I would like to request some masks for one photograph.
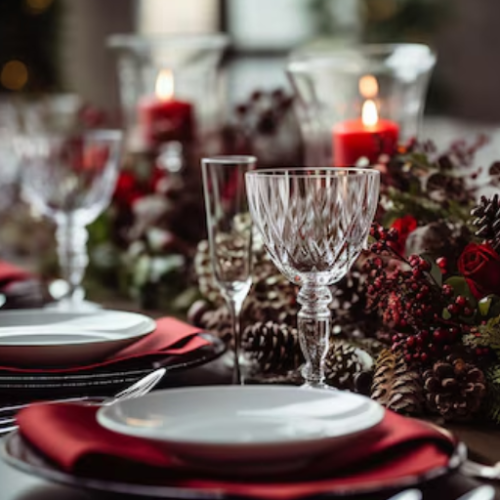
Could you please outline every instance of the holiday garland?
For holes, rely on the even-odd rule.
[[[325,371],[327,382],[336,387],[367,393],[382,404],[401,413],[415,415],[436,415],[448,420],[469,420],[485,413],[500,424],[500,255],[500,204],[498,195],[477,198],[482,187],[499,185],[500,169],[496,163],[485,173],[473,166],[474,154],[486,141],[482,137],[473,143],[455,142],[446,153],[439,154],[432,143],[409,143],[391,158],[383,157],[378,165],[382,178],[381,198],[377,219],[372,228],[370,249],[361,256],[351,271],[333,290],[331,346],[327,355]],[[243,344],[262,380],[290,380],[299,384],[302,359],[296,329],[296,288],[286,281],[268,258],[263,247],[254,247],[255,265],[254,287],[243,310],[244,333]],[[216,332],[221,324],[220,310],[223,306],[211,273],[207,242],[198,245],[196,270],[206,310],[197,323]],[[366,364],[366,356],[374,362]]]

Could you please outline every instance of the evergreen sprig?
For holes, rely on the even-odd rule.
[[[496,364],[485,371],[485,373],[487,384],[487,406],[486,408],[488,417],[496,424],[500,424],[500,364]]]

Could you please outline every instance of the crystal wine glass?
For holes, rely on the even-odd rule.
[[[21,180],[23,197],[37,212],[45,215],[54,220],[57,226],[56,236],[58,257],[63,277],[69,285],[69,293],[59,302],[58,307],[70,309],[83,309],[89,305],[84,300],[84,293],[81,284],[88,261],[86,245],[88,234],[86,228],[109,204],[116,183],[120,154],[122,133],[116,130],[95,130],[76,135],[54,134],[36,135],[22,138],[18,142],[22,166]]]
[[[298,327],[300,344],[306,361],[302,371],[306,387],[326,387],[324,380],[324,361],[328,348],[330,332],[330,310],[328,306],[332,299],[329,286],[339,281],[347,272],[360,253],[366,242],[378,202],[379,186],[379,172],[371,169],[342,168],[322,168],[310,170],[301,169],[260,170],[247,173],[246,178],[249,207],[255,227],[260,232],[267,250],[278,269],[292,282],[300,286],[298,301],[302,306],[298,314]]]
[[[251,218],[249,213],[245,188],[245,173],[255,168],[256,158],[251,156],[221,156],[202,159],[202,168],[209,244],[214,277],[230,310],[233,324],[234,352],[234,361],[233,384],[243,384],[239,362],[240,342],[240,323],[239,319],[242,306],[251,286],[251,261],[252,229]]]

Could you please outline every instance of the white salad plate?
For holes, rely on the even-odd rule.
[[[0,312],[0,364],[6,366],[31,367],[62,366],[91,363],[106,358],[154,330],[156,326],[155,321],[144,315],[122,311],[100,310],[89,312],[74,312],[43,309],[29,309],[16,311]]]
[[[341,391],[322,389],[305,389],[289,386],[214,386],[157,391],[140,398],[120,401],[111,406],[100,408],[97,414],[98,422],[108,430],[153,441],[181,460],[188,461],[206,469],[217,469],[223,463],[225,470],[240,473],[273,472],[301,467],[314,456],[347,445],[364,433],[380,423],[384,415],[384,409],[378,404],[366,397]]]

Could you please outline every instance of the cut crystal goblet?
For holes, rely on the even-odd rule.
[[[300,344],[306,361],[302,371],[306,387],[325,387],[324,361],[328,348],[330,333],[330,304],[332,297],[329,286],[339,281],[348,271],[366,244],[378,201],[379,189],[379,172],[371,169],[341,168],[329,168],[307,169],[292,169],[259,170],[246,173],[246,180],[249,208],[255,227],[261,235],[268,253],[279,270],[292,282],[301,287],[297,297],[301,307],[298,316],[298,327]]]

